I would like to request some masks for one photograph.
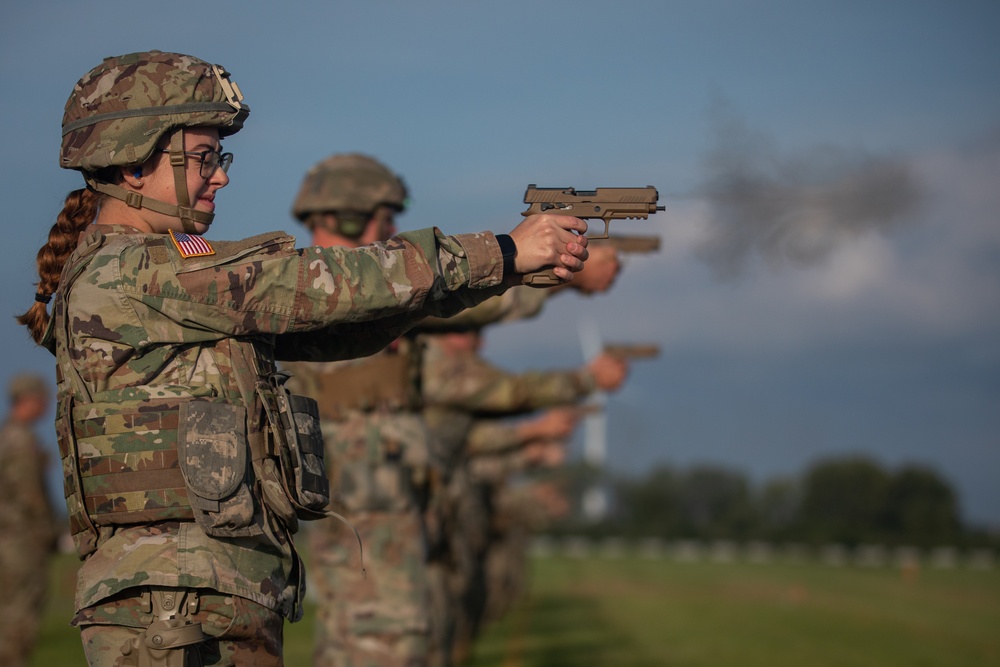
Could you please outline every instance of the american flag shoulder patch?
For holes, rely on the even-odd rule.
[[[183,258],[206,256],[214,255],[215,251],[205,239],[198,235],[189,234],[172,230],[169,230],[170,237]]]

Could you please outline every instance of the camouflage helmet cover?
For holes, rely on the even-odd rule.
[[[31,373],[22,373],[13,377],[10,382],[8,389],[8,393],[11,400],[15,401],[25,396],[32,395],[44,397],[48,396],[49,391],[47,383],[41,376]]]
[[[331,156],[312,167],[306,175],[293,205],[292,215],[303,222],[313,213],[334,212],[353,212],[367,214],[373,212],[381,205],[391,206],[400,212],[406,208],[408,194],[404,181],[384,165],[372,157],[357,153]]]
[[[62,125],[60,167],[90,172],[106,167],[140,164],[148,159],[162,137],[176,127],[217,126],[222,137],[240,131],[249,112],[238,86],[230,80],[225,69],[191,56],[154,50],[108,58],[78,81],[66,104]]]

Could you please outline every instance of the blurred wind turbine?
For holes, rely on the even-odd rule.
[[[599,408],[584,417],[584,437],[583,456],[584,462],[598,470],[603,471],[607,448],[607,429],[605,408],[607,401],[607,393],[596,390],[587,404]],[[608,510],[608,501],[606,491],[599,480],[584,492],[582,500],[582,510],[585,517],[593,522],[603,519]],[[580,322],[578,330],[582,352],[585,359],[589,360],[599,355],[603,348],[603,342],[596,320],[588,319]]]

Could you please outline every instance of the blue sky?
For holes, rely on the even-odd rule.
[[[298,230],[287,212],[305,169],[331,153],[364,150],[403,174],[413,193],[413,207],[400,221],[407,227],[439,226],[447,231],[508,230],[519,220],[525,186],[658,186],[666,211],[629,228],[662,236],[663,252],[631,259],[612,294],[589,299],[560,295],[539,320],[489,331],[487,354],[511,368],[581,364],[578,328],[595,326],[607,340],[658,342],[662,357],[635,367],[628,386],[609,400],[610,466],[634,472],[661,461],[681,466],[708,461],[748,471],[757,479],[799,472],[819,457],[864,452],[891,467],[913,462],[935,466],[958,489],[967,519],[1000,525],[1000,90],[1000,6],[994,2],[940,1],[578,2],[180,2],[116,6],[95,2],[7,3],[0,33],[0,113],[6,132],[0,182],[9,231],[0,259],[2,311],[15,314],[30,305],[35,254],[78,174],[56,168],[62,107],[76,79],[106,56],[153,48],[186,52],[228,67],[253,109],[245,130],[226,142],[237,156],[210,236],[233,239],[273,229]],[[0,381],[25,368],[53,374],[51,361],[10,318],[0,324]]]

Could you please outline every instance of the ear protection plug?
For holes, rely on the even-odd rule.
[[[137,167],[133,172],[133,176],[136,178],[141,178],[142,174],[142,169],[141,167]]]

